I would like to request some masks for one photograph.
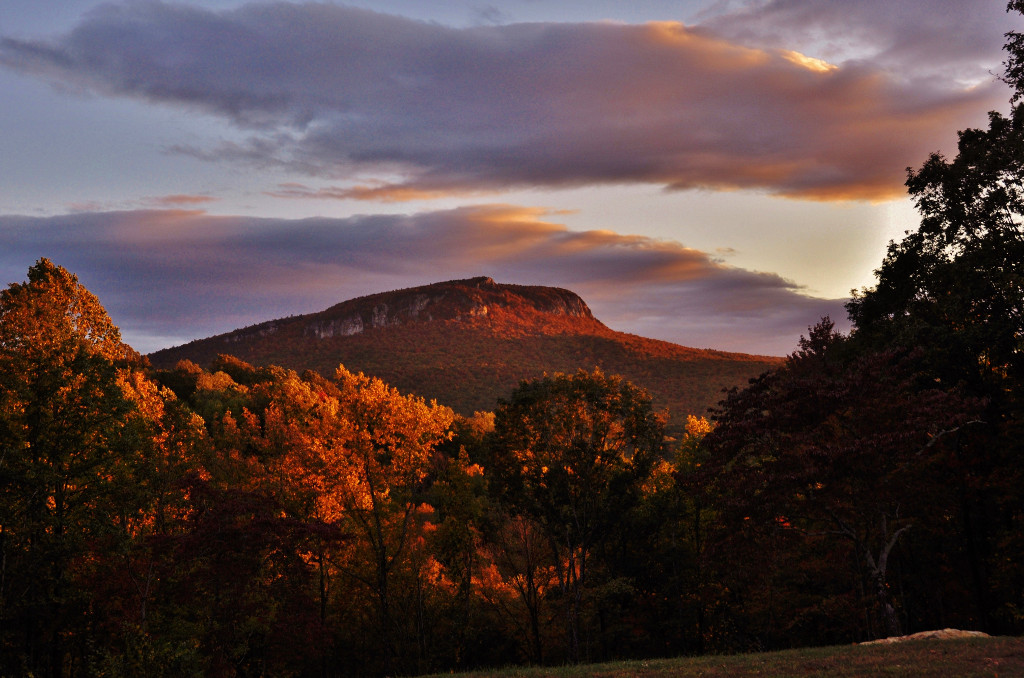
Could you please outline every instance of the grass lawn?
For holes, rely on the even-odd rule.
[[[813,676],[846,677],[931,677],[954,678],[1024,676],[1024,638],[996,637],[952,640],[918,640],[886,645],[825,647],[752,654],[630,661],[588,665],[538,668],[511,668],[457,674],[462,678],[581,678],[586,677],[629,678],[708,677],[720,678]]]

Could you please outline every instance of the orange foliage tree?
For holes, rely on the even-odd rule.
[[[28,270],[28,282],[12,284],[0,294],[0,543],[0,662],[0,673],[58,676],[66,672],[84,651],[70,630],[83,627],[91,601],[71,580],[75,563],[88,556],[91,541],[99,538],[110,528],[103,501],[111,494],[117,455],[123,448],[123,422],[134,406],[118,384],[119,375],[139,356],[121,341],[119,333],[96,298],[64,269],[43,258]],[[19,657],[18,664],[7,664],[10,657]],[[9,652],[14,646],[23,649],[20,653]]]
[[[493,486],[512,509],[536,522],[555,557],[555,570],[564,602],[567,656],[574,661],[584,659],[581,626],[592,554],[613,535],[622,518],[640,499],[643,483],[656,459],[663,455],[665,417],[653,411],[649,394],[618,377],[581,371],[573,375],[558,374],[522,383],[507,402],[501,402],[495,414],[495,448],[492,464],[497,479]]]
[[[422,531],[432,508],[424,503],[431,460],[435,447],[449,438],[453,415],[450,409],[412,396],[403,395],[378,379],[350,373],[340,366],[335,375],[338,388],[339,419],[344,423],[345,439],[337,441],[345,452],[334,459],[334,472],[346,480],[337,486],[335,496],[344,515],[348,531],[354,535],[352,559],[343,567],[346,574],[367,587],[375,598],[382,666],[386,673],[393,670],[397,621],[394,609],[397,594],[392,585],[396,575],[422,543]]]

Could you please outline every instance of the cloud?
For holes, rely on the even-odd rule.
[[[222,12],[159,2],[101,5],[70,32],[50,40],[2,39],[0,64],[84,91],[200,110],[230,121],[242,136],[215,147],[174,146],[177,151],[212,160],[274,166],[335,181],[346,198],[391,200],[526,187],[565,187],[598,184],[649,183],[672,189],[754,189],[796,198],[880,200],[903,195],[904,167],[921,163],[931,151],[953,146],[955,129],[984,122],[984,112],[1007,98],[1006,88],[992,81],[970,85],[926,78],[906,80],[870,60],[828,65],[819,54],[802,55],[759,34],[766,46],[742,46],[755,17],[798,17],[809,30],[844,25],[825,9],[858,3],[759,3],[757,13],[725,16],[696,29],[672,22],[631,25],[608,23],[544,23],[454,28],[332,4],[253,4]],[[926,24],[948,43],[958,27]],[[804,5],[822,8],[818,14],[787,9]]]
[[[64,206],[67,211],[72,213],[122,211],[140,208],[147,209],[171,209],[196,207],[219,201],[219,198],[206,195],[178,194],[150,196],[138,198],[127,198],[115,201],[103,201],[89,200],[69,203]]]
[[[480,205],[419,214],[290,220],[213,216],[194,210],[133,211],[77,214],[43,218],[0,216],[0,241],[11,244],[0,252],[0,280],[19,281],[34,261],[43,255],[79,275],[81,282],[100,297],[130,343],[146,352],[277,317],[320,310],[346,299],[382,291],[487,274],[500,282],[553,285],[573,289],[587,300],[597,317],[613,328],[693,346],[782,355],[794,350],[798,336],[825,314],[842,319],[842,301],[810,298],[797,285],[778,276],[732,267],[709,255],[674,242],[604,231],[573,231],[549,220],[546,210],[510,205]]]
[[[306,200],[310,199],[327,200],[362,200],[389,203],[395,203],[434,199],[453,196],[451,191],[429,191],[406,186],[397,186],[381,182],[375,182],[368,184],[360,184],[349,187],[324,187],[314,188],[295,182],[280,183],[276,190],[265,191],[266,195],[277,198]]]
[[[215,202],[219,199],[213,197],[204,195],[172,194],[174,195],[157,196],[153,196],[142,199],[142,202],[148,206],[160,208],[181,207],[199,205]]]
[[[756,0],[736,6],[716,4],[705,16],[701,25],[728,39],[761,48],[787,48],[808,51],[818,57],[836,62],[857,61],[870,64],[904,79],[937,78],[947,82],[977,83],[991,80],[991,74],[1001,72],[1002,48],[1005,32],[1024,25],[1017,14],[1007,14],[1004,0],[977,0],[969,3],[958,0],[860,0],[856,2],[837,2],[833,0]]]

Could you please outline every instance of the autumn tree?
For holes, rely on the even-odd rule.
[[[707,458],[707,452],[703,441],[714,425],[705,418],[689,415],[680,440],[670,443],[671,454],[656,464],[649,480],[645,483],[643,497],[632,517],[631,529],[619,531],[619,543],[611,550],[619,555],[619,570],[628,574],[635,583],[637,604],[632,613],[636,620],[633,635],[642,639],[646,644],[634,641],[638,652],[655,653],[681,652],[686,653],[703,652],[711,635],[710,612],[719,598],[715,591],[709,565],[708,532],[716,517],[710,507],[709,487],[702,484],[700,472]]]
[[[326,673],[334,641],[328,622],[332,580],[329,559],[343,539],[340,510],[332,496],[331,458],[324,453],[337,437],[337,392],[330,382],[317,375],[302,375],[277,367],[255,367],[229,356],[220,356],[207,371],[186,362],[157,377],[184,395],[193,408],[204,413],[205,436],[199,449],[201,464],[176,480],[188,498],[174,531],[155,540],[161,567],[159,581],[164,603],[160,639],[176,638],[180,645],[196,644],[202,668],[206,673],[291,675],[297,673]]]
[[[664,418],[653,411],[648,393],[619,378],[581,371],[574,375],[559,374],[521,383],[508,400],[500,402],[495,414],[494,450],[492,464],[501,501],[520,514],[536,522],[554,554],[556,572],[564,602],[568,657],[575,662],[583,659],[582,619],[593,553],[612,535],[621,517],[638,501],[642,484],[655,460],[663,454]]]
[[[452,426],[453,438],[436,449],[433,461],[432,480],[427,501],[434,508],[433,529],[428,536],[427,549],[441,566],[447,594],[443,603],[429,624],[434,629],[432,654],[441,665],[465,668],[496,660],[512,661],[514,651],[501,649],[513,647],[513,637],[502,628],[493,607],[488,605],[490,588],[484,585],[490,563],[486,549],[486,536],[495,518],[488,494],[489,474],[476,460],[483,459],[487,434],[493,430],[493,414],[477,412],[471,418],[456,415]]]
[[[168,389],[162,388],[139,370],[122,371],[118,383],[133,409],[122,419],[121,444],[105,469],[109,490],[97,505],[97,510],[108,517],[111,526],[102,537],[92,540],[93,555],[76,567],[76,586],[90,593],[94,618],[91,625],[101,640],[93,639],[96,655],[92,671],[105,675],[185,676],[199,673],[200,662],[193,645],[167,613],[170,608],[168,590],[163,584],[173,569],[163,545],[186,530],[186,516],[193,506],[182,479],[201,471],[207,443],[203,421]]]
[[[343,452],[337,458],[335,472],[343,475],[345,481],[337,487],[336,496],[346,520],[346,529],[353,535],[352,548],[358,550],[343,569],[346,574],[364,585],[374,596],[382,669],[388,674],[395,669],[399,622],[404,620],[395,611],[400,592],[395,590],[396,578],[416,547],[425,512],[433,512],[425,502],[432,453],[438,445],[449,437],[453,415],[450,409],[416,397],[403,395],[378,379],[351,373],[340,366],[335,375],[338,389],[339,418],[344,428],[344,437],[331,442]]]
[[[72,567],[88,550],[89,540],[99,537],[110,525],[100,506],[111,490],[110,475],[123,444],[122,425],[132,407],[118,383],[119,371],[139,356],[121,341],[119,333],[96,298],[65,270],[43,258],[29,269],[27,282],[12,284],[0,294],[0,565],[0,635],[6,663],[2,672],[61,676],[69,666],[75,628],[82,629],[90,600],[72,585]]]
[[[205,372],[197,376],[194,398],[208,408],[212,406],[214,456],[209,480],[197,479],[197,495],[209,497],[208,522],[197,522],[195,546],[201,549],[204,539],[230,540],[238,564],[207,569],[205,575],[215,581],[228,576],[227,589],[239,588],[253,604],[248,610],[230,605],[230,596],[225,599],[220,638],[229,638],[239,626],[257,627],[238,639],[238,651],[274,668],[274,673],[316,667],[324,674],[333,644],[328,618],[333,577],[329,559],[346,537],[340,525],[342,517],[334,492],[338,481],[331,454],[337,454],[337,399],[330,383],[316,375],[300,375],[278,367],[255,367],[230,356],[219,356],[211,366],[212,374]]]
[[[266,388],[269,403],[262,413],[263,427],[260,447],[264,454],[269,484],[290,516],[318,529],[309,531],[309,539],[303,549],[303,555],[315,568],[319,624],[319,651],[323,662],[328,658],[328,612],[338,568],[330,562],[338,547],[347,537],[342,524],[345,517],[339,498],[344,485],[349,480],[340,456],[346,454],[344,445],[349,433],[339,415],[337,389],[324,378],[310,374],[301,379],[293,372],[289,372]]]
[[[229,356],[219,356],[208,371],[184,363],[160,377],[177,388],[205,418],[211,450],[202,475],[191,480],[190,495],[202,502],[191,511],[188,531],[175,547],[192,573],[177,588],[210,616],[209,625],[224,648],[210,641],[203,652],[260,667],[283,661],[288,649],[272,638],[302,631],[292,648],[305,647],[305,663],[319,665],[319,673],[413,670],[429,652],[426,600],[440,594],[434,589],[440,574],[427,540],[435,513],[427,503],[437,467],[435,457],[439,445],[448,439],[453,414],[447,408],[399,393],[379,380],[338,369],[335,379],[273,367],[255,367]],[[231,577],[223,586],[252,604],[230,610],[222,596],[200,596],[223,577]],[[231,546],[216,553],[205,550],[208,540]],[[289,610],[291,622],[283,627],[282,610]],[[293,667],[304,664],[292,655]]]

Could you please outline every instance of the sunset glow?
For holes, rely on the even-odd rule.
[[[829,63],[823,60],[812,57],[793,51],[783,51],[784,58],[793,63],[804,67],[810,70],[825,73],[837,70],[838,66]]]
[[[191,4],[71,1],[58,10],[15,0],[0,10],[0,84],[12,104],[0,113],[0,124],[20,131],[1,142],[4,193],[0,195],[1,271],[13,281],[39,256],[50,256],[113,295],[112,310],[128,336],[147,350],[287,311],[306,311],[355,295],[448,279],[465,272],[591,291],[601,319],[620,328],[685,343],[785,354],[822,311],[839,315],[847,291],[870,283],[872,268],[836,267],[830,276],[785,253],[784,242],[800,233],[842,233],[844,255],[868,262],[914,221],[892,221],[891,213],[907,213],[904,169],[954,145],[955,130],[984,123],[988,109],[1006,107],[1007,88],[994,77],[1007,17],[998,1],[977,8],[944,2],[943,21],[923,30],[909,17],[938,14],[924,0],[901,0],[902,13],[858,7],[838,14],[828,2],[805,0],[795,7],[774,1],[731,11],[723,4],[693,0],[669,8],[656,1],[597,15],[583,3],[547,8],[512,0],[485,13],[471,4],[432,9],[398,0],[368,6],[199,0]],[[249,287],[223,279],[240,255],[238,250],[176,258],[189,247],[181,236],[207,227],[252,248],[253,261],[273,261],[282,250],[290,255],[262,273],[261,299],[247,298]],[[172,310],[124,291],[160,288],[173,295],[222,293],[240,313],[230,318],[194,315],[190,326]],[[737,277],[787,292],[705,304],[671,302],[662,285],[699,284],[714,299]],[[301,239],[356,225],[333,261],[317,260]],[[453,236],[444,256],[415,252],[402,229],[428,229]],[[105,260],[115,232],[137,232],[145,242],[167,241],[164,252],[133,251]],[[730,307],[771,318],[772,338],[715,318]],[[639,250],[667,253],[657,281],[624,263]],[[154,209],[203,208],[166,232]],[[315,269],[327,285],[282,273]],[[371,275],[356,274],[356,261],[372,261]],[[177,322],[154,332],[154,314]],[[269,227],[284,239],[260,246]],[[195,280],[218,280],[201,292]],[[694,327],[723,327],[716,335]]]

